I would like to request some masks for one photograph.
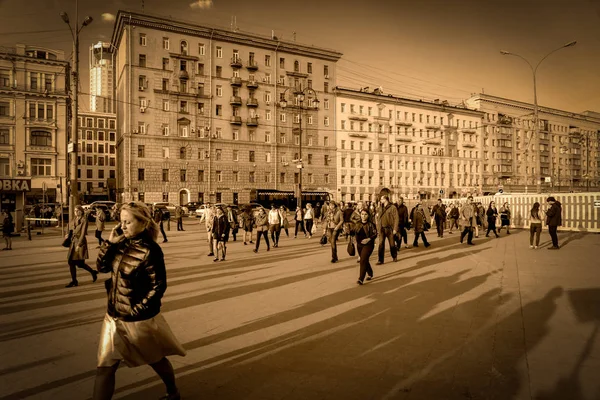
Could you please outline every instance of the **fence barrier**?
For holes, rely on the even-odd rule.
[[[600,209],[599,205],[600,197],[600,192],[588,193],[578,193],[540,194],[507,194],[487,196],[474,196],[474,202],[481,202],[486,211],[490,202],[495,201],[498,212],[506,201],[509,205],[511,213],[511,226],[518,228],[529,228],[529,216],[532,205],[536,202],[539,202],[542,210],[549,208],[546,202],[547,197],[554,196],[556,200],[560,202],[562,206],[562,225],[559,230],[567,231],[590,232],[600,233]],[[466,198],[459,199],[443,199],[444,204],[450,204],[460,202],[461,205],[466,202]]]

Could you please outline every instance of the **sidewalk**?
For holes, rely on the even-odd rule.
[[[529,250],[528,232],[515,230],[499,239],[475,238],[475,246],[460,245],[457,233],[438,239],[431,231],[432,248],[402,249],[395,264],[387,253],[384,265],[374,266],[375,280],[357,287],[358,264],[346,254],[344,240],[337,244],[341,262],[331,265],[329,247],[320,247],[318,239],[282,238],[279,247],[266,252],[263,244],[257,255],[240,242],[229,243],[227,262],[214,263],[207,254],[206,236],[191,226],[189,231],[170,231],[168,243],[164,244],[169,284],[162,311],[189,354],[185,357],[172,357],[183,399],[360,399],[557,399],[599,399],[600,387],[596,376],[600,365],[600,345],[597,333],[600,317],[600,277],[597,271],[600,243],[598,234],[560,233],[560,251]],[[47,239],[17,244],[10,255],[0,253],[0,322],[3,326],[0,341],[2,399],[90,399],[98,338],[106,301],[101,279],[95,285],[82,271],[78,288],[67,289],[66,251]],[[118,369],[116,399],[158,399],[165,389],[149,367]],[[547,246],[550,239],[545,231],[542,242]]]

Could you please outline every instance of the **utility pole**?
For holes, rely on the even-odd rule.
[[[78,0],[76,0],[76,11],[75,30],[71,27],[69,18],[67,12],[61,12],[60,15],[62,19],[69,27],[73,40],[74,47],[73,50],[74,58],[73,87],[71,94],[74,98],[73,103],[71,141],[72,148],[70,162],[70,187],[69,210],[69,215],[70,221],[74,221],[74,210],[79,201],[78,180],[77,176],[78,166],[78,96],[79,74],[79,34],[82,29],[93,21],[92,17],[87,16],[82,23],[81,27],[79,27],[78,16]]]

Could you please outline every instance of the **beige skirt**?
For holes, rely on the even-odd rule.
[[[160,314],[148,320],[129,322],[118,320],[106,314],[102,326],[98,351],[98,367],[105,367],[112,366],[120,360],[130,367],[156,363],[166,356],[175,355],[185,356],[186,352],[180,342],[176,339],[164,317]]]

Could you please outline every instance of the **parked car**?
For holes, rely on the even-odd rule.
[[[207,207],[205,204],[201,204],[194,212],[195,216],[198,218],[202,218],[204,215],[207,209]]]
[[[195,214],[196,209],[197,209],[203,204],[200,202],[188,202],[185,206],[190,214]]]
[[[104,205],[109,209],[113,207],[116,202],[112,201],[95,201],[89,204],[83,205],[81,206],[85,209],[84,210],[90,209],[97,205]]]
[[[175,217],[177,205],[167,202],[156,202],[152,204],[154,205],[152,206],[165,206],[169,211],[172,217]],[[183,214],[188,216],[189,212],[189,211],[187,207],[183,206],[181,206]]]

